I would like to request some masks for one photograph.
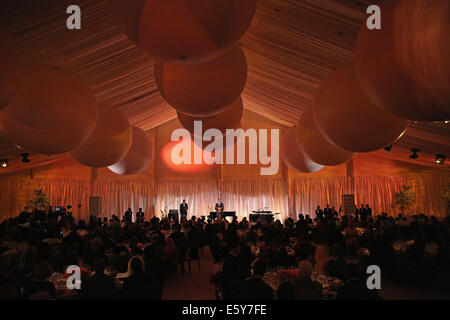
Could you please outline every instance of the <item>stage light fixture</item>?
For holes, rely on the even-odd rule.
[[[410,156],[411,159],[416,159],[418,158],[418,154],[416,154],[420,152],[420,149],[414,148],[411,149],[412,154]]]
[[[0,160],[0,167],[3,168],[7,168],[8,166],[8,161],[7,159],[4,159]]]
[[[435,163],[441,165],[443,165],[445,161],[446,156],[445,155],[437,154],[436,155]]]
[[[384,150],[387,150],[385,151],[390,152],[392,149],[393,145],[392,144],[390,145],[385,147]]]
[[[19,155],[22,157],[22,162],[25,163],[29,163],[30,161],[30,159],[28,158],[30,155],[30,153],[23,153]]]

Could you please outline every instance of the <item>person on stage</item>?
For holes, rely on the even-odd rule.
[[[132,221],[132,212],[131,208],[127,208],[129,209],[125,212],[124,217],[124,219],[126,223],[131,223]]]
[[[186,220],[187,216],[188,208],[188,204],[187,204],[185,199],[183,199],[182,203],[180,205],[180,211],[181,221]],[[183,218],[184,216],[184,220]]]
[[[220,199],[218,199],[218,201],[215,206],[215,209],[218,215],[217,217],[218,219],[222,219],[222,214],[224,210],[224,206]]]
[[[136,214],[136,221],[144,221],[145,219],[145,215],[142,209],[143,208],[139,208],[138,212]]]

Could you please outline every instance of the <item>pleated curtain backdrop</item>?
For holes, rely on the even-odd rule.
[[[400,176],[315,178],[285,179],[180,181],[126,180],[93,180],[11,179],[0,180],[0,220],[15,217],[33,197],[34,190],[41,189],[49,196],[52,206],[72,204],[74,216],[78,219],[89,219],[89,196],[99,196],[102,200],[101,216],[110,217],[114,214],[122,216],[128,207],[135,212],[141,207],[148,217],[166,215],[169,209],[177,209],[184,198],[189,203],[189,215],[208,215],[219,198],[223,201],[226,211],[236,211],[238,217],[248,216],[253,210],[268,208],[274,213],[280,213],[277,218],[297,217],[298,213],[309,214],[314,217],[314,211],[317,205],[324,207],[327,203],[339,209],[342,194],[354,193],[357,206],[368,204],[372,207],[375,214],[386,212],[390,214],[399,213],[391,207],[393,192],[398,192],[403,185],[409,184],[416,192],[416,203],[407,214],[422,213],[442,217],[446,216],[446,204],[442,196],[446,185],[450,180],[450,175],[419,175],[415,176]]]

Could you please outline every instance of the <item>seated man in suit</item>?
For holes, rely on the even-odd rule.
[[[253,269],[253,276],[245,280],[243,298],[247,300],[274,300],[274,292],[272,288],[263,280],[263,277],[266,272],[266,267],[265,262],[261,260],[257,260],[254,264]]]
[[[188,208],[188,204],[187,204],[185,199],[183,199],[182,203],[180,205],[180,210],[181,220],[186,220],[182,218],[184,217],[185,219],[187,216]]]
[[[296,280],[294,285],[295,289],[295,300],[320,300],[322,297],[322,285],[319,283],[311,279],[311,276],[313,268],[312,264],[308,261],[304,260],[299,262],[299,267],[298,280]]]

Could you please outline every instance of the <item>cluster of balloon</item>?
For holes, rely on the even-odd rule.
[[[70,152],[71,157],[83,165],[97,168],[110,166],[120,161],[127,153],[130,149],[132,142],[132,129],[126,116],[121,112],[107,104],[99,104],[98,113],[98,118],[96,126],[91,136],[81,145]]]
[[[135,0],[131,1],[111,0],[113,12],[117,18],[124,32],[132,41],[157,59],[169,62],[196,63],[214,60],[230,50],[240,39],[249,27],[256,10],[257,0],[192,0],[188,1],[180,0]]]
[[[341,148],[330,142],[319,130],[316,125],[314,117],[314,112],[313,108],[307,109],[299,120],[295,128],[296,139],[298,146],[306,156],[314,162],[321,165],[328,166],[335,166],[346,162],[354,156],[354,153]]]
[[[63,69],[47,65],[36,65],[23,68],[17,93],[10,102],[3,110],[1,117],[2,128],[6,136],[19,146],[29,151],[49,155],[68,152],[76,148],[88,139],[94,130],[97,119],[97,102],[90,88],[82,81]]]
[[[306,156],[304,154],[298,146],[296,140],[296,131],[295,127],[292,127],[287,130],[282,139],[280,150],[280,154],[283,160],[287,166],[296,171],[307,173],[311,173],[319,171],[325,167],[313,162]]]
[[[4,27],[0,24],[0,71],[0,110],[2,110],[11,100],[16,93],[18,89],[20,77],[20,71],[21,67],[19,50],[13,38]]]
[[[363,89],[376,106],[392,114],[406,119],[424,121],[444,121],[450,119],[450,81],[449,72],[450,40],[448,33],[450,26],[450,2],[446,0],[383,0],[378,3],[381,9],[382,17],[381,30],[370,30],[364,26],[360,31],[356,47],[356,68],[358,81]]]
[[[316,122],[319,129],[328,140],[340,147],[346,150],[354,152],[369,152],[377,150],[386,146],[394,142],[404,134],[409,123],[408,120],[394,116],[374,106],[368,97],[359,86],[356,77],[354,65],[353,63],[338,68],[324,79],[320,86],[316,96],[314,113]]]
[[[124,158],[118,162],[113,165],[109,166],[108,169],[115,173],[122,175],[128,175],[137,174],[144,171],[149,165],[153,158],[153,145],[151,141],[143,130],[134,126],[132,129],[132,143],[130,148]]]
[[[169,104],[181,113],[196,116],[208,116],[216,114],[224,110],[224,108],[231,104],[239,97],[243,90],[247,79],[247,64],[245,55],[240,46],[235,46],[231,51],[219,58],[210,62],[195,64],[188,64],[166,63],[158,60],[155,64],[155,79],[158,87],[162,95]]]

